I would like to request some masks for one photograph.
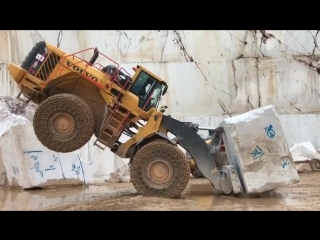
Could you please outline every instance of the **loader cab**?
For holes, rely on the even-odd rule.
[[[166,83],[158,79],[157,79],[146,71],[142,69],[139,73],[131,88],[130,87],[130,91],[139,97],[139,101],[138,106],[141,109],[146,112],[152,108],[152,107],[157,108],[160,101],[161,97],[162,96],[166,93],[168,86]]]

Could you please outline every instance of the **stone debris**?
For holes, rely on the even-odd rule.
[[[243,183],[244,193],[251,194],[256,194],[269,191],[281,187],[299,182],[300,179],[289,149],[281,124],[274,106],[268,105],[234,117],[227,118],[219,125],[224,128],[225,132],[223,136],[228,157],[232,164],[238,167],[240,171],[240,179]]]
[[[313,171],[310,165],[311,164],[305,163],[299,163],[301,164],[297,163],[299,164],[296,163],[295,165],[298,172],[298,173],[309,172]]]
[[[131,182],[130,175],[130,169],[128,165],[126,164],[116,169],[114,172],[110,173],[110,177],[107,181],[111,183],[124,183]]]
[[[0,137],[13,126],[22,125],[26,125],[32,123],[33,116],[37,105],[33,104],[27,104],[24,102],[20,100],[13,97],[0,95]]]
[[[303,142],[301,143],[294,143],[294,146],[289,149],[291,153],[297,169],[299,173],[303,172],[307,172],[319,170],[320,159],[320,155],[316,149],[314,147],[311,142]]]

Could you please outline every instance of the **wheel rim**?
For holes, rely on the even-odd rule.
[[[59,138],[62,139],[66,139],[71,137],[76,131],[76,122],[73,116],[65,112],[57,112],[50,116],[49,121],[49,130],[54,136]]]
[[[168,161],[161,159],[155,159],[150,161],[147,165],[145,169],[145,176],[147,181],[151,186],[155,188],[160,189],[166,186],[170,183],[173,178],[173,168],[172,164]]]

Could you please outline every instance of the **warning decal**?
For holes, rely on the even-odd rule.
[[[42,62],[44,62],[42,61],[46,58],[40,54],[37,54],[36,59]]]

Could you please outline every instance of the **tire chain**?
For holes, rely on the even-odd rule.
[[[135,155],[132,161],[130,172],[130,176],[132,180],[133,185],[138,192],[140,194],[144,196],[160,197],[169,198],[175,198],[180,196],[187,186],[190,178],[190,169],[184,153],[177,147],[169,143],[162,142],[156,141],[158,142],[152,142],[142,147]],[[149,161],[155,158],[160,158],[164,160],[170,161],[173,167],[173,178],[169,184],[163,189],[156,189],[149,185],[149,183],[145,180],[144,171],[144,167],[146,167]]]
[[[93,111],[87,102],[81,98],[75,95],[69,94],[58,94],[60,95],[55,95],[45,100],[40,104],[35,113],[34,118],[33,125],[35,133],[38,139],[42,144],[48,148],[53,151],[65,153],[70,152],[77,150],[83,146],[89,141],[93,134],[95,124]],[[48,128],[48,120],[53,113],[58,111],[64,111],[69,113],[73,116],[78,125],[77,130],[72,138],[67,141],[62,141],[54,137],[50,132]]]
[[[213,154],[213,158],[216,166],[219,170],[222,170],[222,166],[228,165],[229,164],[226,152],[217,152]]]

